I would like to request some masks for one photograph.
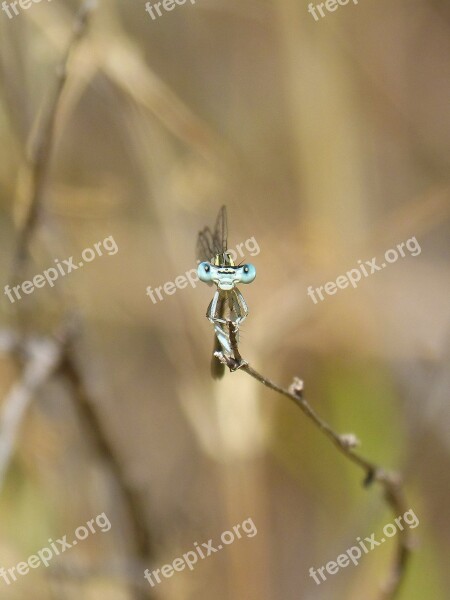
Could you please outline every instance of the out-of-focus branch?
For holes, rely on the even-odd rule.
[[[23,220],[19,223],[16,247],[12,263],[12,277],[20,279],[29,257],[31,240],[38,224],[39,211],[43,202],[54,140],[55,126],[62,94],[67,77],[68,63],[79,41],[85,33],[89,15],[93,7],[93,0],[86,0],[75,19],[73,32],[62,60],[57,71],[57,79],[54,93],[41,121],[34,149],[31,153],[29,168],[30,172],[30,179]],[[50,342],[43,342],[31,352],[31,359],[24,367],[19,380],[10,393],[5,402],[0,433],[0,445],[2,449],[1,476],[5,473],[11,456],[19,427],[33,396],[41,386],[53,373],[62,355],[62,349],[67,339],[64,334],[58,346],[50,346]],[[19,335],[14,336],[14,347],[10,347],[11,354],[18,355],[30,351],[28,338],[23,330]],[[23,313],[17,304],[17,318],[18,330],[23,329]],[[63,319],[62,332],[68,332]],[[44,345],[48,351],[43,351]]]
[[[86,0],[75,19],[72,35],[64,55],[56,71],[56,82],[53,94],[43,115],[33,147],[30,151],[29,167],[30,171],[30,194],[26,200],[25,215],[19,229],[18,238],[13,263],[13,275],[18,278],[22,272],[30,251],[30,242],[36,227],[45,192],[54,143],[55,133],[55,128],[62,96],[67,79],[69,63],[73,54],[86,31],[90,15],[96,4],[95,0]]]
[[[75,407],[79,414],[84,429],[89,432],[92,441],[97,451],[108,467],[115,479],[127,509],[131,530],[131,540],[134,547],[135,562],[144,568],[153,555],[153,550],[148,528],[146,524],[147,518],[145,508],[140,495],[130,483],[127,477],[126,471],[114,446],[111,442],[95,409],[95,403],[91,396],[85,381],[76,362],[71,344],[68,344],[64,357],[60,365],[60,372],[69,384],[76,400]],[[148,594],[137,589],[138,598],[149,598]]]
[[[12,263],[12,277],[20,279],[30,255],[31,240],[38,226],[39,213],[44,201],[47,180],[55,138],[55,128],[62,96],[67,79],[69,62],[76,48],[86,31],[90,14],[95,5],[94,0],[86,0],[75,18],[72,35],[56,72],[55,89],[39,123],[38,132],[30,154],[29,165],[29,184],[24,207],[20,207],[24,214],[18,226],[17,241]],[[46,373],[40,372],[40,377],[36,377],[34,364],[40,357],[36,355],[30,366],[32,371],[31,386],[27,364],[24,368],[20,380],[13,389],[5,406],[7,425],[1,432],[1,443],[5,448],[3,459],[5,471],[12,451],[12,437],[30,402],[32,395],[36,393],[41,384],[52,375],[58,362],[55,357],[54,364],[48,361]],[[27,349],[28,339],[23,331],[21,335],[14,335],[14,347],[9,348],[11,353],[22,353]],[[67,341],[67,336],[54,351],[60,361],[63,351],[63,347]],[[22,327],[23,315],[20,304],[16,304],[18,325]]]
[[[62,346],[61,341],[46,339],[35,339],[30,341],[23,347],[26,355],[26,361],[20,379],[14,384],[3,402],[0,417],[0,489],[2,488],[7,470],[12,456],[19,433],[20,427],[28,408],[37,392],[50,378],[55,371],[62,358]]]
[[[118,490],[122,497],[129,521],[131,543],[133,547],[133,559],[129,565],[133,572],[144,569],[152,558],[153,550],[149,533],[145,508],[139,495],[127,479],[126,472],[114,447],[106,433],[103,425],[94,407],[95,403],[90,396],[83,377],[73,356],[72,344],[74,335],[74,321],[65,324],[63,329],[52,339],[47,338],[23,339],[19,351],[25,354],[25,361],[20,378],[12,387],[3,403],[0,415],[0,489],[1,489],[20,431],[20,426],[33,399],[46,382],[55,374],[61,373],[69,384],[75,400],[75,407],[80,416],[82,426],[89,434],[95,449],[104,461],[115,479]],[[149,588],[133,578],[129,580],[135,590],[134,599],[139,600],[146,600],[151,597]],[[11,352],[17,351],[15,336],[9,332],[0,332],[1,346]]]
[[[82,374],[73,358],[72,347],[72,335],[64,336],[57,343],[35,353],[23,370],[20,380],[13,388],[7,400],[0,426],[0,458],[5,472],[11,456],[18,429],[34,394],[57,371],[64,375],[72,390],[75,406],[79,411],[83,425],[90,434],[100,455],[107,463],[121,493],[130,523],[130,536],[135,562],[142,565],[151,558],[150,534],[144,509],[139,498],[127,480],[126,473],[97,413],[86,388]],[[29,259],[32,239],[38,227],[40,212],[44,203],[57,122],[71,58],[86,31],[90,14],[96,3],[94,0],[86,0],[76,18],[72,35],[57,71],[57,77],[54,91],[40,124],[35,144],[32,151],[29,166],[29,187],[23,218],[19,226],[18,237],[13,263],[13,276],[19,280]],[[153,595],[149,590],[133,584],[133,599],[138,600],[148,600]],[[27,337],[23,336],[16,344],[19,352],[27,346]],[[21,325],[22,313],[18,309],[17,316]]]
[[[124,29],[121,16],[111,7],[114,20],[108,20],[108,27],[97,33],[96,37],[93,41],[92,52],[88,58],[89,64],[85,62],[84,69],[92,74],[97,68],[114,85],[124,92],[129,99],[141,109],[155,117],[172,135],[212,165],[222,166],[226,163],[237,160],[234,152],[225,140],[181,98],[177,95],[176,91],[153,70],[143,56],[136,41]],[[66,11],[61,7],[50,15],[44,15],[39,11],[30,12],[30,17],[56,49],[60,44],[60,35],[54,34],[67,26]]]
[[[288,398],[295,403],[315,426],[325,435],[346,458],[362,468],[365,473],[364,485],[367,487],[376,481],[383,489],[385,501],[393,511],[395,517],[402,515],[409,509],[404,494],[400,475],[394,472],[390,472],[356,452],[355,448],[359,443],[355,435],[351,434],[340,435],[325,421],[323,420],[303,397],[303,382],[296,377],[288,389],[284,388],[257,372],[241,357],[238,346],[235,326],[229,322],[229,335],[234,357],[223,356],[223,360],[231,371],[242,370],[270,389]],[[407,564],[411,554],[412,542],[408,529],[404,529],[398,532],[398,542],[389,577],[382,589],[380,599],[391,600],[395,598],[405,577]]]

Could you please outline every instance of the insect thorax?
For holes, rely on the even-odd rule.
[[[222,252],[224,253],[216,254],[212,262],[213,266],[235,266],[234,260],[232,258],[230,253],[228,252]]]

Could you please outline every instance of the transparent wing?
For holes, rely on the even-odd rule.
[[[228,228],[227,221],[227,212],[226,207],[224,204],[219,211],[216,221],[214,232],[214,243],[217,250],[217,254],[221,254],[225,253],[228,248],[227,247]]]
[[[214,245],[214,241],[212,232],[207,226],[201,231],[199,232],[197,240],[197,259],[201,262],[206,261],[211,262],[216,253]]]
[[[213,233],[209,227],[205,227],[202,231],[199,232],[197,242],[197,259],[201,261],[207,261],[211,262],[216,255],[224,253],[227,249],[227,235],[228,231],[227,226],[227,218],[226,207],[222,206],[218,214],[218,215]]]

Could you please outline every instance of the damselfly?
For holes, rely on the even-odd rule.
[[[216,290],[207,310],[206,316],[214,326],[216,336],[211,367],[211,371],[214,378],[220,378],[224,372],[224,366],[220,360],[220,354],[233,358],[233,351],[231,345],[229,331],[225,328],[232,324],[238,342],[239,327],[248,314],[248,307],[242,295],[236,285],[240,283],[248,284],[255,280],[256,270],[252,264],[235,265],[230,253],[227,248],[227,236],[228,232],[226,207],[222,206],[219,212],[213,233],[207,226],[199,233],[197,245],[197,258],[201,261],[198,267],[198,275],[200,280],[210,285],[215,284]]]

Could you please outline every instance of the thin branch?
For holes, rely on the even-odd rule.
[[[98,453],[105,462],[112,473],[122,494],[127,511],[132,531],[131,539],[134,544],[134,553],[137,560],[143,567],[154,556],[153,547],[148,528],[146,524],[147,518],[145,508],[140,495],[130,483],[119,456],[105,431],[104,427],[95,408],[95,403],[88,390],[83,376],[73,355],[73,349],[68,344],[64,358],[59,368],[61,373],[72,388],[73,394],[76,399],[75,406],[79,413],[84,427],[89,433]],[[142,593],[142,598],[149,598],[148,593]]]
[[[5,470],[11,456],[19,425],[33,396],[45,381],[59,370],[70,384],[75,401],[75,407],[79,410],[84,425],[91,435],[98,450],[107,463],[122,493],[125,506],[130,522],[130,535],[136,557],[142,563],[151,557],[152,549],[145,511],[138,497],[127,480],[125,471],[113,446],[105,432],[104,427],[85,386],[84,380],[72,354],[72,335],[61,340],[45,360],[36,358],[24,371],[21,382],[14,387],[7,402],[2,433],[3,452],[0,456],[4,460]],[[53,94],[41,122],[29,163],[30,175],[30,184],[25,211],[25,216],[19,228],[17,244],[13,259],[13,276],[20,278],[30,256],[31,243],[39,224],[40,212],[44,203],[55,138],[56,125],[61,106],[61,102],[67,79],[69,66],[72,56],[86,32],[90,14],[96,4],[95,0],[86,0],[76,18],[72,35],[63,58],[56,71],[57,78]],[[133,597],[137,600],[146,600],[152,597],[152,593],[147,589],[139,589],[143,586],[135,586]],[[18,343],[18,349],[26,347],[27,338],[24,335]],[[22,311],[18,311],[19,324],[23,316]]]
[[[240,354],[237,341],[237,333],[234,326],[230,321],[229,326],[229,335],[234,357],[223,356],[224,361],[232,372],[240,369],[270,389],[286,397],[295,403],[315,426],[327,437],[344,456],[365,471],[364,484],[366,488],[374,482],[378,483],[383,489],[385,501],[390,506],[396,518],[409,510],[404,494],[401,478],[398,473],[387,471],[380,466],[355,451],[358,441],[353,434],[340,435],[326,422],[317,413],[303,397],[303,382],[297,378],[287,390],[259,373],[243,360]],[[396,597],[406,574],[406,568],[411,555],[412,543],[408,529],[399,530],[397,547],[389,577],[382,590],[380,598],[384,600],[391,600]]]
[[[117,452],[106,433],[103,425],[94,407],[95,403],[89,394],[85,382],[73,357],[72,348],[76,322],[66,320],[64,327],[55,335],[54,339],[43,338],[22,340],[19,351],[25,352],[27,358],[19,381],[13,385],[2,406],[0,417],[0,490],[3,482],[20,433],[20,427],[34,398],[46,382],[60,372],[69,384],[75,400],[74,404],[80,415],[84,429],[88,431],[96,449],[109,468],[122,495],[130,526],[130,537],[133,548],[134,559],[131,563],[134,570],[138,565],[143,569],[153,558],[153,547],[150,536],[145,508],[140,496],[129,482]],[[147,600],[153,596],[147,585],[133,581],[134,595],[135,600]],[[3,346],[13,353],[18,351],[15,344],[16,338],[6,333],[0,336]]]
[[[26,215],[20,228],[13,263],[13,272],[16,276],[21,274],[30,252],[30,242],[36,227],[45,192],[54,143],[56,124],[60,108],[61,101],[67,78],[69,63],[79,43],[86,33],[90,15],[96,3],[94,0],[86,0],[75,19],[72,36],[62,59],[56,70],[57,77],[54,92],[42,119],[37,137],[33,146],[29,163],[30,173],[30,196],[27,200]]]
[[[0,490],[3,486],[4,481],[20,432],[20,428],[28,409],[37,393],[55,372],[62,359],[64,342],[70,330],[66,329],[56,336],[56,339],[31,339],[21,346],[26,355],[26,361],[22,369],[21,377],[12,387],[3,402],[0,417]],[[15,344],[17,340],[14,337],[14,346],[9,347],[11,352],[15,352],[17,348]]]

